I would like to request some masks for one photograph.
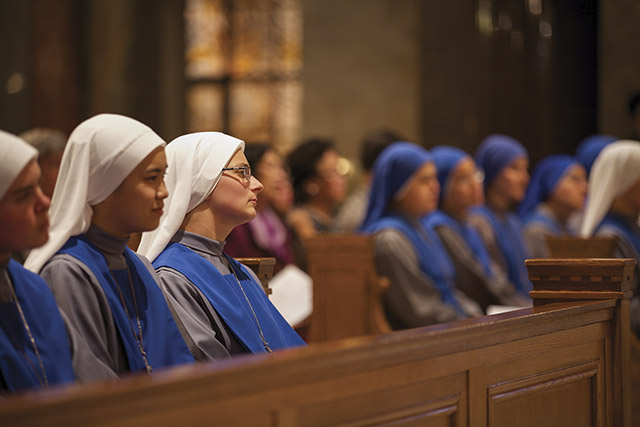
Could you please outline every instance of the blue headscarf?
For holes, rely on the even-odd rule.
[[[618,140],[618,138],[609,135],[595,134],[582,140],[576,149],[575,156],[580,163],[585,167],[588,176],[595,160],[602,149],[607,145]]]
[[[441,296],[442,301],[454,307],[461,316],[464,312],[453,293],[455,280],[455,269],[436,233],[429,227],[414,223],[401,215],[389,211],[390,203],[415,173],[427,163],[433,161],[432,156],[422,147],[406,142],[397,142],[387,147],[380,155],[374,164],[373,177],[368,208],[361,229],[364,233],[372,234],[385,229],[394,229],[399,231],[407,237],[412,245],[418,258],[420,269],[433,281]]]
[[[433,159],[429,152],[423,148],[415,144],[407,142],[397,142],[384,149],[374,164],[370,196],[366,215],[360,228],[365,231],[387,213],[392,200],[416,171]]]
[[[561,179],[571,167],[579,164],[577,159],[568,155],[552,155],[544,159],[535,167],[524,199],[518,207],[518,213],[522,219],[535,210],[539,203],[542,203],[552,192]]]
[[[476,257],[477,261],[481,264],[486,274],[490,277],[493,275],[490,265],[490,258],[483,242],[477,231],[467,224],[459,222],[449,215],[442,211],[438,210],[425,218],[424,224],[428,227],[435,228],[442,226],[446,227],[458,233],[467,244]],[[431,150],[437,169],[437,174],[441,189],[440,194],[440,203],[445,196],[444,191],[448,184],[449,178],[456,169],[462,160],[471,158],[466,152],[456,147],[444,146],[437,146]]]
[[[467,158],[471,159],[471,157],[464,151],[458,148],[449,146],[437,146],[431,150],[437,170],[437,176],[440,186],[440,203],[442,203],[448,184],[449,177],[456,171],[458,166],[461,161]]]
[[[485,175],[484,185],[486,189],[491,182],[501,173],[503,169],[512,163],[516,158],[521,157],[528,158],[528,153],[525,147],[516,140],[506,135],[494,134],[484,139],[477,149],[475,155],[476,164],[484,171]]]

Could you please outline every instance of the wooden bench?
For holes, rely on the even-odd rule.
[[[585,239],[581,238],[565,237],[555,237],[547,239],[547,244],[552,258],[614,258],[617,241],[612,237],[594,237]],[[640,340],[633,332],[630,336],[631,358],[630,374],[631,378],[633,401],[633,425],[640,426]]]
[[[528,260],[535,306],[512,312],[376,336],[355,338],[222,362],[183,367],[147,375],[136,375],[116,381],[71,387],[10,397],[0,404],[0,421],[3,427],[23,425],[72,426],[222,425],[263,426],[409,425],[448,426],[631,426],[631,398],[629,392],[629,282],[635,260],[590,260]]]
[[[313,281],[313,311],[310,324],[310,341],[314,343],[358,336],[390,332],[382,304],[382,294],[389,285],[387,279],[378,277],[373,262],[373,249],[371,237],[350,234],[321,236],[306,239],[304,243],[308,258],[308,271]]]
[[[237,261],[248,267],[257,275],[266,294],[268,296],[272,294],[272,290],[269,286],[269,281],[273,276],[276,259],[272,257],[264,257],[260,258],[236,258]]]
[[[546,242],[551,258],[613,258],[615,253],[616,239],[611,237],[596,237],[588,238],[568,237],[547,237]]]

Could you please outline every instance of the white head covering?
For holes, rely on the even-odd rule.
[[[36,149],[32,147],[23,140],[15,135],[0,130],[0,199],[2,199],[17,177],[23,170],[30,161],[37,157],[38,153]]]
[[[205,200],[212,193],[220,179],[224,167],[239,149],[244,150],[244,141],[218,132],[201,132],[181,136],[169,143],[166,149],[168,168],[165,183],[170,196],[164,201],[164,213],[156,230],[143,233],[138,252],[152,261],[162,252],[181,225],[186,215]]]
[[[31,252],[25,263],[26,268],[37,273],[42,267],[65,243],[72,236],[85,233],[91,224],[92,211],[91,207],[103,201],[111,195],[140,162],[155,149],[166,144],[155,132],[145,125],[131,118],[113,114],[100,114],[83,122],[72,132],[64,152],[50,208],[50,239],[45,245]]]
[[[640,179],[640,142],[627,140],[611,143],[602,150],[594,162],[589,178],[588,196],[580,231],[581,237],[590,237],[609,210],[615,198],[629,189]]]

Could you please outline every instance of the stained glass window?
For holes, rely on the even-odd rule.
[[[188,130],[192,132],[207,130],[222,131],[248,141],[268,141],[284,151],[296,144],[299,137],[302,100],[301,74],[302,68],[302,0],[187,0],[185,11],[185,33],[186,44],[185,73],[187,84],[186,104]]]

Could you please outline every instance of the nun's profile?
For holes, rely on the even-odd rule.
[[[24,266],[39,273],[49,285],[60,307],[93,349],[97,357],[115,372],[144,371],[149,372],[158,368],[193,362],[193,358],[179,331],[157,282],[151,265],[126,247],[129,236],[133,233],[151,230],[158,226],[167,192],[162,178],[166,168],[165,142],[148,127],[128,117],[110,114],[102,114],[84,121],[72,133],[65,149],[59,175],[51,205],[51,237],[48,243],[30,254]]]
[[[214,360],[241,353],[262,353],[305,344],[280,314],[266,296],[255,274],[223,252],[225,240],[233,228],[255,218],[258,193],[263,189],[262,185],[251,173],[251,169],[243,152],[245,142],[219,132],[203,132],[181,136],[167,146],[168,169],[167,186],[170,193],[160,225],[157,230],[143,234],[138,252],[152,260],[164,291],[184,325],[189,337],[187,341],[197,360]]]

